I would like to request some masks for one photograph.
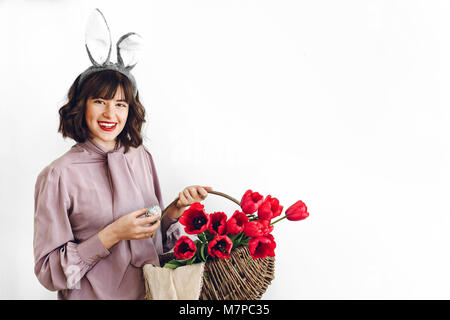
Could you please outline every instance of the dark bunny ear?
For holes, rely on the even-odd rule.
[[[85,43],[89,58],[94,66],[98,66],[103,65],[108,63],[110,58],[112,45],[110,31],[108,25],[104,16],[100,10],[96,9],[90,16],[87,21],[86,27],[85,38]]]
[[[128,70],[130,70],[136,65],[139,51],[141,50],[143,45],[142,39],[137,33],[131,32],[124,35],[118,40],[117,45],[117,63],[121,66]]]

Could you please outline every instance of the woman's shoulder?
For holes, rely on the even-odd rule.
[[[53,173],[60,175],[62,171],[66,168],[70,167],[81,159],[85,150],[76,144],[66,152],[51,162],[45,167],[41,171],[38,176],[38,178]]]

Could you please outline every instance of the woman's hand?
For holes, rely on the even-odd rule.
[[[186,207],[196,202],[199,202],[203,200],[207,197],[208,193],[207,191],[212,191],[212,187],[204,187],[195,185],[197,186],[191,186],[187,187],[179,193],[179,198],[177,202],[176,202],[174,206],[169,206],[167,209],[167,215],[172,219],[177,219],[183,214],[185,207]]]
[[[179,193],[179,199],[176,204],[176,205],[178,209],[182,209],[196,202],[200,202],[206,198],[208,194],[207,191],[211,191],[212,189],[211,187],[191,186],[189,186]]]
[[[121,217],[106,227],[98,233],[99,238],[106,248],[108,249],[117,243],[121,240],[137,240],[149,238],[156,232],[160,225],[159,215],[148,217],[142,217],[148,208],[143,208],[125,215]],[[154,222],[156,222],[152,225],[148,225]]]

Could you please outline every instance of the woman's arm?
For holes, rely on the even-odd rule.
[[[37,178],[35,190],[34,240],[35,274],[43,286],[52,291],[75,288],[83,276],[101,259],[111,254],[104,246],[96,234],[81,242],[75,241],[68,216],[70,201],[60,173],[56,168],[46,167]]]
[[[173,203],[167,208],[166,215],[171,219],[177,219],[181,216],[185,209],[185,207],[178,208],[175,203]]]

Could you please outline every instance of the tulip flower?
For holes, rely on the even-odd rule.
[[[308,209],[303,201],[297,201],[285,210],[284,216],[280,217],[284,209],[277,198],[268,195],[264,197],[260,194],[249,189],[245,192],[240,201],[220,192],[211,192],[229,199],[241,207],[227,221],[227,215],[223,212],[206,213],[202,204],[198,202],[193,203],[182,215],[179,220],[180,224],[184,226],[184,231],[188,234],[197,235],[198,239],[194,241],[186,236],[181,236],[175,244],[174,253],[176,258],[166,263],[165,267],[174,269],[180,266],[200,262],[206,262],[216,258],[223,259],[230,258],[232,249],[245,246],[253,259],[263,259],[267,257],[275,257],[276,241],[271,233],[274,229],[274,224],[286,218],[291,221],[305,220],[309,215]]]
[[[291,221],[297,221],[305,219],[309,216],[309,213],[307,212],[307,208],[304,202],[300,200],[299,200],[288,208],[285,212],[285,216],[284,216],[277,220],[271,223],[271,225],[272,225],[286,218]]]
[[[187,234],[199,234],[205,231],[208,227],[210,218],[208,214],[204,210],[204,206],[198,202],[194,202],[187,210],[185,210],[179,220],[180,224],[184,225],[186,229],[184,229]]]
[[[190,259],[195,255],[197,248],[194,242],[189,237],[185,236],[181,236],[177,241],[174,248],[174,255],[179,259]]]
[[[279,204],[279,200],[268,195],[259,207],[258,210],[258,218],[261,220],[270,220],[280,215],[284,207]]]
[[[227,222],[227,232],[231,234],[235,235],[243,231],[244,229],[245,224],[249,222],[249,220],[247,216],[243,212],[236,210],[234,214],[232,216]]]
[[[223,235],[227,233],[227,215],[223,212],[215,212],[211,214],[210,215],[210,219],[209,228],[208,228],[211,234],[216,235]]]
[[[217,257],[222,259],[231,257],[231,251],[233,244],[230,238],[225,235],[221,235],[223,236],[218,236],[209,242],[208,247],[208,252],[211,257]]]
[[[285,215],[286,215],[288,220],[292,221],[296,221],[305,219],[310,215],[308,214],[306,205],[301,201],[298,201],[292,205],[286,210]]]
[[[263,200],[263,196],[261,195],[257,192],[252,192],[252,190],[247,190],[244,194],[240,203],[242,210],[245,214],[252,214],[257,211],[260,205],[262,204]]]
[[[272,231],[274,227],[273,226],[269,226],[269,221],[265,220],[255,220],[247,223],[244,228],[244,234],[248,237],[258,237],[263,236],[268,234]]]
[[[262,258],[266,258],[267,256],[274,257],[275,255],[274,248],[275,250],[276,244],[273,236],[269,234],[269,235],[253,238],[249,241],[248,246],[251,255],[253,259]]]

